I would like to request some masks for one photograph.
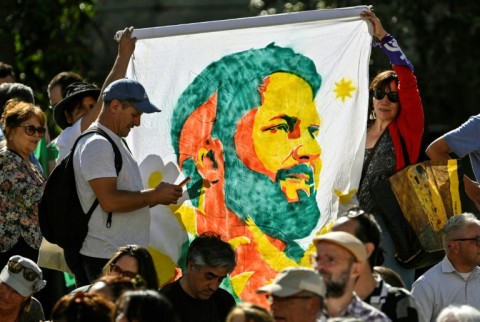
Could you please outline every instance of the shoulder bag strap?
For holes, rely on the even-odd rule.
[[[76,146],[81,137],[85,136],[92,133],[97,133],[106,138],[111,144],[114,151],[115,157],[114,164],[115,162],[115,167],[117,175],[118,175],[122,167],[123,162],[120,151],[119,151],[118,147],[115,143],[105,131],[100,128],[95,128],[89,130],[82,134],[80,136],[76,141],[72,149],[72,156],[73,158],[73,153]],[[94,202],[87,213],[88,220],[89,220],[93,212],[98,205],[98,198]],[[109,228],[111,227],[112,219],[112,213],[110,212],[107,219],[106,227]]]

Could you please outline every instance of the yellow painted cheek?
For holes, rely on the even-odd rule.
[[[254,144],[255,152],[262,163],[269,171],[275,172],[284,167],[282,164],[288,155],[289,151],[287,146],[288,142],[286,142],[285,138],[274,137],[277,136],[282,136],[282,133],[271,134],[267,132],[262,132],[259,130],[254,135]]]

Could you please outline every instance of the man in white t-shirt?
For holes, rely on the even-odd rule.
[[[77,82],[67,86],[64,98],[54,106],[54,117],[55,121],[63,130],[59,136],[55,139],[55,144],[59,152],[56,162],[57,164],[70,153],[74,143],[79,136],[84,131],[95,121],[99,114],[102,106],[103,100],[100,94],[102,91],[94,85],[83,82]],[[111,82],[125,77],[126,71],[131,57],[135,49],[136,38],[132,38],[133,26],[125,29],[119,40],[118,53],[114,64],[103,85],[102,89],[105,89]],[[81,258],[76,251],[65,250],[64,252],[66,263],[75,276],[77,286],[85,285],[90,283],[83,266]],[[49,96],[52,100],[59,94],[58,89],[49,94],[54,94],[55,97]],[[55,89],[55,85],[51,89]]]
[[[143,86],[135,80],[124,78],[111,83],[103,92],[103,105],[97,121],[89,128],[101,128],[114,142],[120,151],[122,159],[122,167],[117,176],[114,160],[115,156],[113,146],[106,138],[99,134],[91,134],[80,139],[73,155],[73,161],[77,190],[81,204],[86,214],[96,198],[100,202],[92,214],[88,226],[88,233],[80,251],[84,268],[90,283],[99,276],[103,267],[119,247],[129,244],[135,244],[145,247],[149,245],[150,215],[149,208],[159,204],[168,205],[176,202],[182,195],[182,186],[165,183],[161,183],[153,189],[144,189],[139,168],[122,137],[126,137],[132,128],[140,125],[141,114],[160,112],[158,108],[151,103]],[[112,213],[111,225],[107,224],[109,213]]]

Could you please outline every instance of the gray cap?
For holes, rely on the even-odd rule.
[[[32,294],[41,290],[46,285],[46,281],[43,279],[43,275],[41,270],[36,263],[29,259],[16,254],[15,256],[10,257],[9,261],[0,274],[0,280],[15,290],[20,294],[25,297],[31,296]],[[32,280],[26,279],[24,276],[29,273],[32,277]],[[12,269],[9,269],[9,265],[13,265]],[[19,271],[14,273],[14,269]],[[29,270],[27,273],[26,270]]]
[[[322,297],[325,297],[326,291],[326,287],[322,277],[313,269],[302,267],[289,267],[280,272],[272,283],[263,286],[257,290],[257,293],[269,293],[281,297],[285,297],[293,295],[302,291],[308,291],[316,294]]]

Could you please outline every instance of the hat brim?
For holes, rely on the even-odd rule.
[[[88,96],[92,96],[97,101],[100,94],[100,89],[88,89],[83,91],[80,91],[72,95],[65,98],[61,101],[54,107],[53,114],[54,119],[56,123],[62,130],[73,124],[68,123],[64,113],[66,109],[71,103],[74,100]]]
[[[277,284],[270,284],[259,288],[257,291],[258,294],[269,293],[270,293],[277,296],[284,297],[290,296],[300,292],[303,291],[296,288],[291,288],[286,286],[282,286]]]
[[[157,107],[148,101],[139,102],[131,101],[129,102],[137,109],[143,112],[144,113],[148,114],[152,113],[161,112],[161,110]]]

